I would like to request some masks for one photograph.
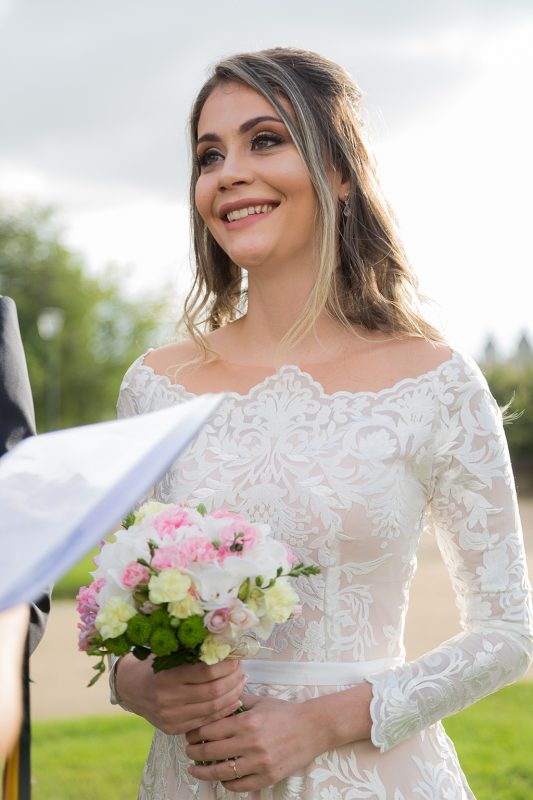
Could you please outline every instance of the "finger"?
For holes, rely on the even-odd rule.
[[[215,714],[219,714],[230,706],[236,706],[227,713],[231,713],[239,707],[240,698],[244,688],[244,677],[236,683],[232,678],[224,678],[204,684],[191,685],[157,686],[154,701],[157,708],[166,713],[175,713],[190,719],[211,717]]]
[[[212,723],[223,718],[230,716],[240,707],[240,699],[233,700],[228,703],[222,699],[204,704],[198,704],[194,706],[188,706],[184,709],[180,709],[178,713],[181,718],[188,721],[187,728],[189,730]],[[192,724],[193,720],[197,721],[197,725]]]
[[[248,693],[243,693],[241,697],[243,707],[247,710],[252,709],[256,705],[261,702],[264,698],[260,696]]]
[[[188,744],[185,749],[188,758],[195,762],[205,762],[224,761],[233,757],[235,750],[235,738],[232,736],[225,739],[219,739],[216,741],[204,741],[194,744]]]
[[[201,716],[206,717],[219,712],[228,706],[237,703],[236,709],[240,707],[241,697],[244,687],[244,678],[236,684],[233,681],[222,678],[207,684],[199,684],[188,692],[187,696],[180,698],[182,708],[190,710],[194,716]]]
[[[196,744],[203,741],[207,741],[212,742],[220,740],[225,740],[234,736],[241,732],[241,727],[239,721],[241,715],[231,715],[212,722],[205,722],[195,729],[192,729],[186,734],[187,742],[191,744]],[[238,749],[242,751],[242,744]]]
[[[193,684],[201,684],[234,675],[243,674],[240,660],[226,660],[213,665],[209,665],[201,663],[190,665],[183,665],[182,682]],[[181,667],[176,669],[182,669]]]
[[[231,759],[217,763],[206,765],[192,765],[188,768],[188,772],[194,777],[203,781],[218,781],[226,783],[232,791],[238,791],[238,784],[247,774],[243,771],[247,768],[242,758],[229,758]]]

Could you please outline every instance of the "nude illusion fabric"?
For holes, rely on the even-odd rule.
[[[201,783],[189,776],[182,737],[169,737],[156,730],[139,791],[139,800],[218,800],[245,797],[272,800],[462,800],[473,796],[440,720],[523,675],[533,654],[533,629],[530,594],[514,484],[499,410],[475,362],[456,352],[439,367],[378,392],[338,392],[328,395],[308,373],[288,364],[243,395],[231,393],[189,449],[156,487],[155,498],[168,503],[182,500],[238,510],[266,523],[306,561],[320,565],[321,575],[297,582],[304,610],[302,616],[277,628],[268,643],[273,649],[272,662],[291,662],[292,666],[268,664],[269,682],[248,684],[250,691],[297,702],[368,679],[373,686],[372,739],[323,754],[295,775],[262,792],[240,795],[226,792],[221,785]],[[435,533],[455,589],[464,630],[416,660],[405,663],[403,635],[409,588],[416,566],[416,549],[424,528]],[[120,416],[143,413],[177,404],[193,395],[144,364],[142,356],[128,370],[121,388],[118,407]],[[342,674],[342,684],[335,684],[333,676]],[[282,682],[288,669],[293,679]]]

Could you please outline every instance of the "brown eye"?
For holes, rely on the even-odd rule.
[[[280,135],[272,132],[258,132],[252,139],[252,149],[256,150],[269,149],[276,145],[282,144],[285,140]]]
[[[209,148],[201,154],[197,156],[197,162],[199,167],[202,168],[209,166],[217,161],[222,159],[223,157],[221,153],[213,148]]]

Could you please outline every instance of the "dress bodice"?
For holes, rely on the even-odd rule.
[[[433,530],[453,581],[464,631],[423,657],[373,676],[373,742],[384,750],[417,731],[515,679],[525,670],[533,652],[533,627],[527,575],[515,491],[500,413],[476,364],[457,352],[448,361],[416,378],[407,378],[379,392],[327,392],[307,373],[290,364],[243,394],[230,393],[185,453],[153,490],[158,500],[203,503],[208,509],[225,506],[270,524],[274,535],[288,543],[303,560],[320,565],[321,575],[297,581],[303,614],[276,629],[268,643],[275,659],[287,661],[354,662],[394,657],[404,662],[403,632],[410,583],[415,572],[417,543],[425,527]],[[194,395],[145,366],[141,356],[126,373],[119,398],[120,415],[144,413],[182,402]]]

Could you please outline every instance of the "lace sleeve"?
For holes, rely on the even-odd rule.
[[[414,661],[369,678],[373,688],[371,741],[384,752],[408,737],[445,717],[456,713],[477,700],[516,680],[525,672],[533,656],[533,612],[516,496],[501,414],[476,364],[467,362],[465,372],[459,371],[452,381],[436,386],[439,409],[435,445],[431,502],[428,509],[442,555],[451,577],[460,613],[462,632]]]
[[[143,409],[139,406],[139,390],[137,377],[138,369],[142,364],[146,353],[136,359],[127,370],[123,378],[120,386],[116,409],[118,418],[122,418],[136,415],[143,413]]]

